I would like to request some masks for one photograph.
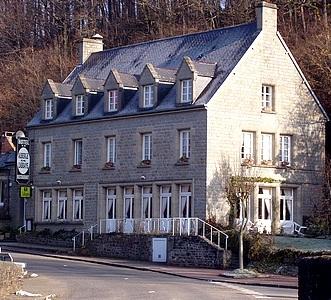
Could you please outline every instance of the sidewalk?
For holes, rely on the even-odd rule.
[[[193,268],[173,266],[157,263],[141,261],[135,261],[113,258],[86,257],[64,254],[69,252],[73,249],[30,244],[18,243],[0,243],[1,251],[13,251],[50,257],[75,261],[81,261],[85,262],[139,270],[155,272],[192,279],[207,281],[222,282],[239,284],[272,287],[291,288],[295,289],[298,288],[298,281],[297,277],[284,276],[271,274],[266,274],[267,277],[236,279],[223,276],[227,271],[215,269],[199,268]]]

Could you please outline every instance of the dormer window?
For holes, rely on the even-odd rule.
[[[181,80],[181,102],[183,103],[187,103],[192,102],[193,98],[193,90],[192,79],[187,79],[185,80]]]
[[[83,95],[77,95],[76,98],[76,116],[80,116],[84,115],[85,104],[84,97]]]
[[[154,103],[154,89],[153,85],[146,85],[144,86],[143,87],[143,104],[144,108],[148,108],[153,107]]]
[[[108,93],[108,111],[110,112],[117,111],[118,109],[118,90],[109,90]]]
[[[53,100],[51,99],[46,99],[45,102],[45,114],[44,116],[46,120],[52,119],[53,117]]]

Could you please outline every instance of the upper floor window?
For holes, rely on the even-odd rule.
[[[74,165],[77,166],[77,167],[82,165],[82,148],[83,144],[82,140],[75,140],[74,143]]]
[[[254,133],[252,132],[242,132],[242,140],[241,155],[241,159],[244,160],[253,160],[254,158],[254,152],[253,143]]]
[[[84,95],[77,95],[76,98],[76,115],[79,116],[84,115],[85,110],[85,106]]]
[[[181,80],[181,102],[183,103],[187,103],[192,101],[193,99],[193,90],[192,79],[188,79],[186,80]]]
[[[150,161],[152,157],[152,135],[151,133],[147,133],[142,135],[142,160],[145,161],[147,160]]]
[[[262,85],[262,110],[268,111],[272,111],[273,109],[273,87],[270,85]]]
[[[152,85],[147,85],[143,86],[143,107],[148,108],[153,107],[154,101],[154,86]]]
[[[271,134],[262,134],[261,137],[261,161],[264,162],[270,162],[272,161],[273,143],[273,135]]]
[[[110,112],[117,111],[118,109],[118,90],[109,90],[108,93],[108,111]]]
[[[52,151],[51,146],[52,146],[50,142],[48,142],[43,144],[43,155],[44,153],[43,166],[45,168],[51,168],[51,153]]]
[[[107,162],[115,163],[116,159],[116,137],[112,136],[114,137],[108,137],[107,140]]]
[[[73,191],[73,219],[76,220],[82,220],[83,218],[83,190],[79,189]]]
[[[52,119],[53,117],[53,100],[51,99],[46,99],[45,102],[45,114],[44,116],[46,120]]]
[[[191,151],[190,146],[190,130],[181,130],[180,133],[180,158],[190,158],[191,153],[189,152]]]
[[[291,162],[291,136],[283,135],[281,135],[280,138],[280,149],[279,158],[280,162],[284,164],[285,165],[289,165]]]

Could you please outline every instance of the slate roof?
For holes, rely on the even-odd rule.
[[[60,97],[62,96],[63,97],[71,97],[71,92],[72,86],[71,84],[55,83],[54,84],[55,86],[58,92],[57,92]]]
[[[112,69],[116,69],[121,73],[139,76],[144,68],[147,64],[152,64],[156,70],[177,70],[180,66],[184,57],[189,57],[194,62],[194,66],[200,75],[214,77],[214,78],[192,106],[206,104],[221,85],[236,65],[260,32],[255,22],[246,24],[197,33],[151,41],[143,43],[114,48],[92,54],[83,65],[77,66],[68,76],[63,83],[72,85],[79,76],[90,78],[104,82]],[[160,103],[154,110],[158,111],[172,109],[176,109],[176,88],[174,85],[165,97],[161,99]],[[140,113],[138,107],[138,92],[132,99],[128,99],[127,104],[123,109],[114,115],[110,116]],[[48,123],[72,122],[71,111],[71,101],[60,115]],[[103,102],[99,101],[91,112],[81,119],[101,118],[105,117],[103,110]],[[27,126],[34,126],[42,124],[40,111]],[[170,71],[160,71],[164,77],[170,78],[173,76]]]
[[[85,89],[88,89],[94,91],[103,91],[103,86],[105,79],[88,78],[82,74],[79,75],[79,76],[82,83]]]
[[[175,82],[176,80],[176,74],[177,70],[175,69],[156,68],[155,68],[154,68],[157,74],[157,78],[161,81],[170,82]]]
[[[118,72],[118,70],[114,69],[113,72],[117,78],[120,84],[121,83],[122,83],[124,87],[131,87],[138,88],[139,85],[137,80],[136,76],[129,74],[121,72]]]
[[[4,154],[0,154],[0,168],[2,168],[15,163],[15,152],[13,151],[5,153]]]

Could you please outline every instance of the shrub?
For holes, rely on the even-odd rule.
[[[0,262],[0,298],[2,299],[7,296],[14,293],[21,288],[22,284],[22,273],[19,267],[9,262]]]

